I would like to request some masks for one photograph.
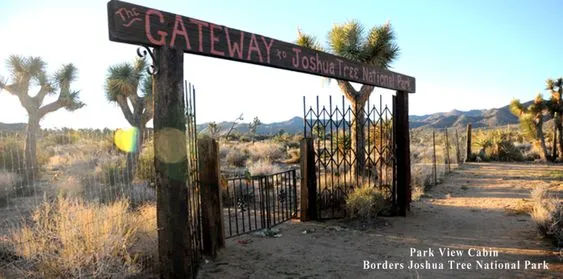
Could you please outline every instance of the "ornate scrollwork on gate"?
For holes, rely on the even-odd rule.
[[[158,69],[156,65],[155,66],[156,61],[155,56],[153,52],[149,47],[145,46],[141,46],[137,48],[137,54],[139,57],[144,59],[148,55],[151,59],[151,65],[150,63],[147,69],[147,73],[154,76],[158,73]]]

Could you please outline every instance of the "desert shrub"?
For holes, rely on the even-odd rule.
[[[228,145],[224,144],[219,144],[219,159],[222,160],[226,159],[227,154],[228,154],[232,147]]]
[[[512,140],[510,133],[499,130],[492,131],[491,140],[491,148],[489,149],[490,153],[488,155],[491,159],[495,160],[504,161],[521,161],[525,159],[520,149],[515,146]]]
[[[129,211],[129,204],[127,200],[120,200],[108,205],[103,205],[85,202],[79,199],[59,198],[53,202],[44,202],[33,212],[31,222],[23,223],[21,227],[13,231],[11,239],[16,255],[26,260],[25,272],[31,275],[50,278],[77,278],[86,276],[96,278],[124,278],[150,272],[150,267],[154,266],[156,262],[157,245],[156,230],[156,209],[154,205],[146,205],[135,211]]]
[[[348,196],[346,199],[346,204],[348,216],[351,218],[359,217],[364,219],[376,216],[379,213],[385,208],[385,198],[383,194],[375,188],[364,185],[364,186],[355,188]]]
[[[154,154],[153,140],[149,140],[144,143],[138,158],[135,175],[137,179],[151,182],[155,182]]]
[[[411,184],[415,187],[419,187],[422,189],[427,189],[434,184],[434,179],[432,167],[431,165],[420,165],[416,166],[412,166],[411,169]],[[438,167],[437,170],[438,172]]]
[[[261,142],[256,142],[248,146],[248,149],[250,153],[250,159],[253,161],[257,161],[263,159],[271,161],[277,161],[283,158],[285,154],[285,147],[281,144],[270,141],[263,141]]]
[[[538,230],[542,235],[553,239],[559,247],[563,244],[563,206],[560,200],[554,196],[548,194],[548,186],[542,185],[537,185],[531,193],[532,202],[533,202],[531,215],[536,225]]]
[[[244,167],[246,162],[249,158],[249,154],[247,150],[242,150],[239,148],[234,147],[236,148],[231,148],[228,152],[226,156],[226,163],[231,166],[240,167]]]
[[[522,161],[526,159],[526,157],[522,151],[526,149],[526,145],[516,143],[518,136],[514,132],[498,129],[487,131],[477,131],[474,140],[473,145],[478,148],[478,153],[473,158],[469,158],[469,161],[481,160],[482,161],[488,161],[492,160],[499,161]],[[479,159],[476,159],[478,155]]]
[[[270,160],[266,159],[260,159],[259,161],[253,162],[248,165],[247,166],[249,173],[253,176],[268,175],[278,173],[282,171],[282,169],[277,165],[273,164]]]

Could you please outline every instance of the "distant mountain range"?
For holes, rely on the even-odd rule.
[[[464,111],[455,110],[419,116],[415,115],[409,116],[410,128],[431,128],[464,127],[470,122],[474,128],[485,127],[492,127],[511,124],[516,124],[519,122],[517,117],[511,114],[508,105],[500,108]],[[275,134],[282,130],[290,134],[302,133],[304,123],[302,117],[294,117],[286,121],[258,125],[257,133],[261,135],[270,135]],[[11,131],[24,130],[27,125],[23,123],[18,123],[10,124],[0,123],[0,131]],[[236,123],[234,131],[243,134],[250,132],[248,123]],[[222,132],[226,133],[234,122],[225,121],[217,124]],[[204,123],[197,126],[198,130],[205,132],[208,128],[209,123]],[[525,106],[529,105],[532,101],[524,103]]]
[[[22,123],[4,123],[0,122],[0,131],[21,131],[26,129],[27,125],[28,124]]]
[[[415,115],[409,116],[410,128],[444,128],[455,127],[457,128],[466,127],[470,122],[474,128],[487,127],[493,127],[511,124],[519,124],[519,119],[511,113],[508,105],[500,108],[464,111],[454,110],[448,112],[442,112],[419,116]],[[257,129],[257,133],[263,135],[276,133],[282,129],[286,132],[291,133],[302,133],[304,123],[302,117],[295,117],[286,121],[260,125]],[[241,123],[236,126],[234,130],[243,133],[248,132],[248,123]],[[224,130],[230,128],[233,122],[222,122],[217,125]],[[198,125],[198,130],[204,131],[208,128],[208,123]],[[533,102],[529,101],[522,105],[527,106]]]
[[[519,119],[511,113],[508,105],[500,108],[464,111],[454,110],[447,112],[435,113],[426,115],[418,116],[413,115],[409,116],[410,128],[433,128],[464,127],[471,123],[473,128],[486,127],[492,127],[519,123]],[[522,104],[525,106],[530,105],[533,101],[529,101]]]

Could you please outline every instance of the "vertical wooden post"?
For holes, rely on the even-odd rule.
[[[450,147],[448,134],[448,130],[449,129],[445,128],[445,161],[446,173],[450,172],[451,171],[450,162],[450,152],[449,154]]]
[[[456,161],[458,165],[458,166],[462,164],[460,149],[459,144],[459,138],[457,130],[457,127],[455,130],[456,152]]]
[[[466,156],[465,160],[466,162],[471,160],[471,156],[472,154],[471,147],[472,143],[471,142],[471,130],[472,126],[469,122],[469,124],[467,124],[466,145]]]
[[[396,126],[394,129],[396,146],[397,168],[397,194],[398,214],[401,216],[406,216],[406,211],[410,208],[411,190],[410,144],[408,116],[408,93],[403,91],[397,91],[396,96],[395,107],[396,115],[393,116],[396,118]]]
[[[160,268],[160,278],[193,278],[192,269],[192,245],[189,228],[188,195],[186,184],[187,172],[187,152],[185,132],[186,128],[185,124],[183,89],[183,55],[182,51],[163,46],[155,49],[156,64],[159,70],[154,79],[155,84],[154,101],[154,123],[155,139],[154,143],[155,157],[154,161],[156,177],[157,199],[157,219]]]
[[[200,169],[200,173],[199,177],[200,181],[202,220],[202,238],[203,254],[210,257],[215,258],[219,249],[225,247],[225,241],[223,225],[223,219],[221,195],[220,180],[219,153],[219,147],[217,142],[213,138],[206,137],[198,140],[198,156]]]
[[[555,126],[553,130],[552,153],[552,158],[554,161],[557,157],[557,125],[553,125]]]
[[[435,135],[435,131],[434,129],[432,135],[434,136],[432,137],[433,141],[433,170],[434,186],[438,185],[437,184],[437,168],[436,163],[437,165],[436,154],[436,148]]]
[[[300,161],[301,181],[301,210],[300,217],[301,221],[308,221],[317,219],[317,196],[316,177],[315,162],[313,144],[313,138],[302,138],[300,145],[300,151],[301,157]]]

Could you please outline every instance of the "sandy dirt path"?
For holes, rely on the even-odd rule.
[[[563,278],[563,259],[551,243],[538,237],[534,224],[529,215],[510,213],[519,202],[526,202],[533,187],[538,184],[548,184],[556,191],[563,194],[563,166],[551,166],[528,164],[479,163],[465,165],[448,176],[443,184],[438,185],[429,190],[427,196],[413,203],[408,217],[380,218],[368,225],[361,225],[357,222],[341,221],[313,222],[301,223],[295,221],[279,225],[282,236],[278,238],[261,237],[250,234],[229,239],[225,248],[216,259],[202,265],[197,278]],[[492,270],[479,269],[477,261],[483,264],[483,268],[493,263],[520,263],[519,269],[504,270],[500,269]],[[439,249],[448,249],[452,251],[460,251],[463,255],[452,257],[442,256]],[[431,269],[409,269],[410,261],[421,263],[424,268],[428,260]],[[548,269],[531,269],[531,265],[526,266],[527,261],[534,263],[547,263]],[[419,251],[432,251],[434,255],[428,254],[424,257],[411,256],[411,249]],[[492,253],[478,258],[475,251],[484,249]],[[371,262],[377,269],[364,269],[365,260]],[[384,263],[393,263],[398,269],[385,269]],[[451,266],[449,259],[460,265]],[[313,231],[304,235],[305,230]],[[535,268],[545,268],[538,264]],[[468,255],[470,248],[473,256]],[[460,264],[465,264],[466,270]]]

